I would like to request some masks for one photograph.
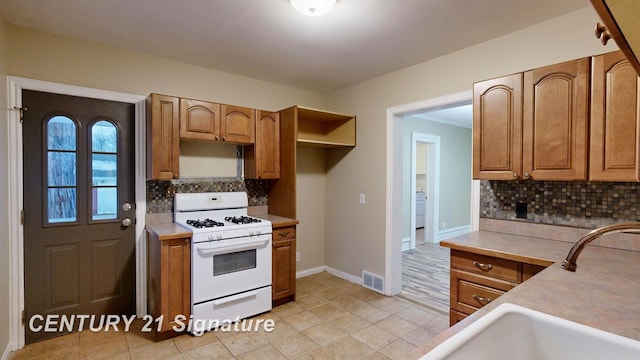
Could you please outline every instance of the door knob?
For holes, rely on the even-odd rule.
[[[127,211],[131,210],[132,207],[130,203],[127,202],[122,205],[122,209],[125,211]]]
[[[121,223],[123,227],[129,227],[132,223],[131,219],[127,218],[123,219]]]

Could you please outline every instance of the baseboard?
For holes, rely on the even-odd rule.
[[[296,279],[312,275],[323,272],[327,269],[324,265],[319,267],[314,268],[298,271],[296,273]]]
[[[12,351],[11,349],[12,347],[10,342],[8,342],[6,347],[2,355],[2,360],[9,360]]]
[[[336,269],[326,266],[325,265],[325,270],[329,273],[333,275],[348,281],[354,283],[361,285],[362,285],[362,278],[345,272],[340,271]]]
[[[411,238],[410,237],[406,237],[401,239],[402,247],[402,251],[410,250],[411,244]]]
[[[438,233],[437,238],[437,242],[445,240],[458,236],[466,234],[471,232],[471,225],[468,225],[464,226],[441,230]]]

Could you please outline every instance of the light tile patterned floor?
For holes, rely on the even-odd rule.
[[[172,360],[205,359],[305,359],[344,359],[348,360],[365,359],[417,359],[425,353],[425,344],[433,337],[448,327],[448,316],[398,297],[387,297],[326,273],[321,273],[297,280],[297,300],[275,308],[270,312],[260,315],[256,318],[275,320],[275,330],[269,333],[263,329],[257,332],[209,332],[200,337],[185,335],[155,343],[148,333],[141,333],[142,321],[134,322],[135,331],[126,332],[92,333],[87,331],[68,335],[30,345],[12,354],[11,359],[164,359]]]

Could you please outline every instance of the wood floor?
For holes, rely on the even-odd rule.
[[[402,289],[401,296],[445,314],[449,313],[450,292],[449,291],[450,285],[449,281],[450,277],[449,271],[450,263],[450,249],[441,246],[437,243],[426,243],[422,242],[424,238],[424,230],[420,228],[416,235],[416,241],[417,245],[415,249],[404,251],[402,258]]]

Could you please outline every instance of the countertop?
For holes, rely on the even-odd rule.
[[[159,224],[154,224],[146,225],[146,229],[156,235],[160,241],[187,237],[191,237],[192,233],[190,230],[175,223],[161,223]],[[298,224],[299,220],[268,214],[261,214],[260,218],[271,221],[273,229],[287,226],[292,226]]]
[[[542,265],[553,264],[532,278],[516,287],[452,327],[437,336],[422,348],[426,352],[460,331],[502,303],[512,303],[640,341],[640,252],[600,247],[592,244],[585,247],[577,261],[578,267],[576,272],[565,271],[559,266],[573,243],[485,231],[479,231],[441,242],[442,246]]]

